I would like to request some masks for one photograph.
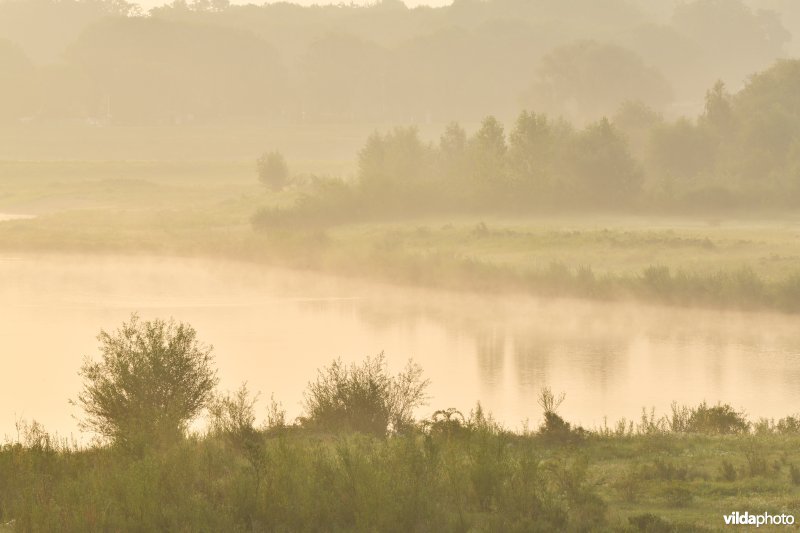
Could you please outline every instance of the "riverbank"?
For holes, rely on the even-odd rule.
[[[101,162],[5,162],[0,165],[2,212],[37,214],[35,219],[6,220],[0,223],[0,252],[114,253],[221,258],[331,273],[407,285],[466,291],[575,297],[602,300],[632,300],[669,305],[745,309],[772,309],[795,313],[800,308],[800,219],[794,214],[760,214],[724,213],[688,216],[646,214],[574,213],[519,217],[508,215],[448,215],[297,228],[264,226],[252,221],[259,208],[289,206],[305,193],[302,185],[274,194],[258,186],[250,162],[109,161]]]
[[[795,418],[756,423],[746,433],[736,426],[737,418],[709,408],[706,425],[687,433],[647,418],[592,432],[552,426],[529,433],[511,433],[495,425],[485,414],[475,412],[465,418],[451,412],[439,415],[402,434],[382,438],[347,432],[323,433],[299,427],[271,427],[251,433],[222,433],[191,437],[175,448],[134,457],[113,448],[78,449],[51,439],[41,428],[23,426],[19,441],[0,446],[0,523],[12,523],[17,531],[167,530],[200,531],[297,531],[301,530],[372,531],[716,531],[724,529],[723,516],[734,512],[796,514],[800,492],[800,439]]]
[[[800,222],[794,218],[705,220],[694,218],[613,217],[608,215],[515,219],[500,217],[459,217],[348,225],[310,230],[253,230],[249,219],[258,198],[245,196],[218,204],[179,209],[97,209],[56,212],[28,220],[7,221],[0,225],[0,250],[18,252],[138,253],[233,259],[276,266],[318,271],[404,285],[463,291],[521,293],[537,296],[579,297],[600,300],[631,300],[669,305],[743,309],[771,309],[789,312],[800,312]]]

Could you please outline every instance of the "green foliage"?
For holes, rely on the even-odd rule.
[[[543,387],[539,393],[538,403],[543,410],[544,420],[539,429],[539,434],[549,440],[564,442],[574,442],[581,439],[585,434],[585,430],[580,427],[573,428],[570,423],[565,421],[561,416],[555,413],[565,398],[565,394],[561,393],[557,399],[549,387]]]
[[[686,427],[686,431],[698,433],[717,434],[734,434],[747,432],[750,425],[743,413],[737,411],[727,404],[718,404],[715,406],[709,406],[703,401],[698,407],[691,410]]]
[[[142,321],[135,314],[115,332],[101,331],[99,336],[101,360],[97,362],[87,359],[80,372],[84,382],[83,389],[76,400],[86,413],[81,426],[123,447],[135,450],[174,443],[182,438],[187,426],[212,399],[217,380],[212,364],[211,348],[198,342],[195,330],[188,324],[162,320]]]
[[[432,434],[442,434],[450,436],[458,435],[466,430],[467,422],[463,414],[455,408],[447,408],[449,409],[438,410],[433,413],[430,418],[420,422],[420,427],[425,431]]]
[[[219,396],[213,399],[208,408],[211,419],[210,428],[211,433],[242,437],[255,432],[255,418],[254,407],[258,397],[251,397],[245,382],[235,393]]]
[[[344,434],[324,441],[297,428],[279,435],[260,437],[257,455],[263,477],[255,478],[245,452],[218,435],[184,441],[176,447],[140,457],[120,454],[110,447],[77,451],[59,450],[46,456],[31,447],[5,446],[0,449],[0,524],[13,520],[20,530],[82,530],[301,531],[462,531],[466,529],[500,531],[577,531],[606,524],[607,517],[593,484],[588,483],[585,461],[543,462],[542,452],[529,440],[514,445],[511,436],[486,426],[467,430],[458,440],[439,434],[423,435],[413,432],[385,440],[357,434]]]
[[[800,434],[800,416],[796,415],[791,415],[780,419],[777,423],[775,428],[778,433],[783,434],[789,435]]]
[[[770,468],[768,463],[768,459],[762,447],[759,446],[756,441],[750,441],[744,448],[744,454],[746,462],[746,466],[745,475],[752,477],[763,476],[768,475]]]
[[[372,412],[382,415],[403,402],[362,401],[371,397],[405,398],[407,407],[419,399],[424,385],[415,366],[396,376],[388,376],[382,356],[346,368],[336,361],[310,386],[309,395],[337,395],[358,408],[336,416],[331,425],[291,426],[270,422],[271,430],[255,429],[254,400],[244,385],[232,394],[217,396],[211,406],[210,431],[143,454],[131,454],[115,446],[75,447],[48,434],[39,424],[19,422],[17,440],[0,446],[0,523],[24,531],[162,530],[223,531],[516,531],[520,532],[589,531],[700,532],[712,520],[719,520],[719,507],[746,504],[755,489],[767,507],[778,507],[798,489],[796,434],[723,435],[742,416],[725,406],[674,409],[668,424],[646,415],[640,434],[581,431],[581,446],[565,446],[563,439],[548,439],[548,434],[575,432],[560,418],[545,423],[539,434],[504,431],[478,403],[467,419],[454,409],[437,410],[429,420],[414,424],[409,411],[394,409],[404,421],[404,430],[384,439],[389,422],[355,427]],[[538,400],[543,410],[554,415],[564,397],[544,388]],[[693,428],[699,412],[709,435],[677,435]],[[648,511],[666,507],[672,521],[676,515],[687,522],[668,521]],[[740,476],[729,459],[733,454],[745,458]]]
[[[388,431],[397,432],[407,428],[412,422],[413,410],[424,403],[426,399],[425,390],[430,382],[422,378],[422,369],[410,361],[403,371],[394,376],[388,373],[384,353],[368,358],[360,365],[352,364],[348,366],[336,359],[330,366],[320,371],[316,381],[309,383],[305,396],[305,407],[309,424],[323,429],[337,431],[353,431],[382,436]]]

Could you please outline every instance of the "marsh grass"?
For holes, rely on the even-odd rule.
[[[118,447],[79,447],[51,436],[38,424],[19,421],[17,436],[0,447],[0,524],[12,524],[15,531],[63,530],[304,531],[710,531],[720,526],[720,509],[747,507],[752,493],[769,509],[781,509],[800,495],[798,436],[783,423],[760,429],[727,405],[684,407],[675,404],[668,416],[645,410],[639,423],[620,422],[615,429],[579,430],[555,413],[564,397],[545,388],[539,397],[544,419],[538,432],[513,432],[502,428],[479,404],[466,416],[454,408],[437,410],[428,419],[409,423],[403,432],[363,432],[344,427],[324,428],[308,417],[287,425],[276,402],[268,411],[268,424],[257,426],[253,394],[244,387],[219,397],[211,407],[212,421],[206,434],[191,435],[171,448],[153,448],[143,454],[131,454]]]

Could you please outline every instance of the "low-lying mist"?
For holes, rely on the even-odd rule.
[[[6,255],[0,261],[0,320],[4,350],[12,364],[0,379],[0,433],[13,434],[16,419],[34,419],[62,435],[76,434],[75,409],[67,403],[80,389],[78,371],[85,356],[97,356],[99,330],[114,328],[135,311],[145,319],[174,317],[195,327],[200,340],[213,345],[222,390],[234,390],[243,382],[261,394],[260,410],[272,393],[286,408],[290,418],[301,414],[302,391],[318,370],[338,357],[351,362],[385,351],[390,367],[397,370],[411,357],[431,380],[431,400],[421,415],[451,406],[466,411],[478,401],[507,427],[519,427],[527,419],[537,422],[536,396],[544,385],[566,393],[564,416],[587,427],[601,426],[604,418],[635,418],[643,406],[665,412],[672,401],[689,404],[719,400],[747,410],[749,416],[782,416],[798,398],[796,361],[800,354],[800,336],[791,317],[769,313],[722,312],[660,307],[629,303],[597,303],[565,299],[542,300],[526,296],[489,296],[407,288],[231,262],[144,256]]]

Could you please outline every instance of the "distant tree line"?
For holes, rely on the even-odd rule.
[[[508,132],[494,116],[487,117],[471,135],[457,123],[450,123],[436,142],[424,142],[414,127],[399,127],[370,135],[358,156],[358,172],[355,181],[319,180],[291,208],[262,210],[254,219],[257,226],[346,221],[362,217],[423,213],[492,210],[522,212],[556,207],[622,209],[658,207],[700,210],[751,207],[795,207],[800,201],[800,68],[800,60],[783,60],[756,76],[739,92],[731,95],[720,81],[706,92],[704,112],[695,119],[669,121],[640,102],[626,102],[615,115],[578,128],[561,119],[552,119],[541,113],[522,111]]]
[[[507,121],[522,106],[582,123],[613,113],[624,100],[637,100],[656,110],[695,108],[698,94],[718,78],[733,86],[785,54],[799,9],[791,4],[769,5],[781,12],[753,8],[739,0],[693,0],[666,12],[642,0],[494,0],[487,2],[459,0],[448,7],[407,9],[399,0],[384,0],[372,6],[340,5],[303,7],[291,4],[231,5],[225,0],[179,0],[146,13],[125,0],[6,0],[0,3],[0,121],[85,120],[96,123],[155,123],[216,122],[230,120],[332,122],[445,122],[454,119],[473,122],[490,113]]]

